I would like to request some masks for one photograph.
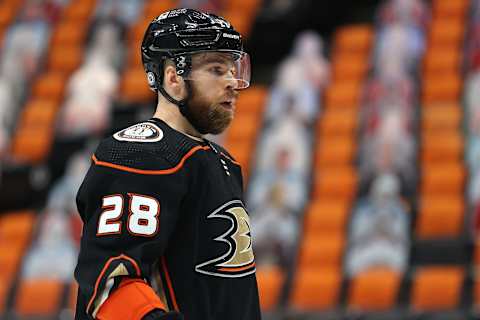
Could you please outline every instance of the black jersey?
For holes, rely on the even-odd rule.
[[[241,168],[223,148],[211,142],[199,142],[171,128],[161,120],[151,119],[123,130],[102,141],[92,157],[93,162],[78,192],[77,205],[84,224],[79,258],[75,273],[79,288],[76,315],[75,319],[93,319],[102,304],[116,288],[123,277],[144,278],[153,287],[169,309],[181,312],[187,320],[255,320],[261,318],[260,314],[249,218],[243,203]]]

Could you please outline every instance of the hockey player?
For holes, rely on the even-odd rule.
[[[79,257],[75,273],[79,288],[75,319],[127,320],[256,320],[261,318],[260,314],[249,218],[243,203],[241,168],[226,150],[202,137],[208,133],[217,134],[225,130],[233,118],[238,91],[249,86],[250,76],[249,55],[243,51],[241,36],[227,21],[217,16],[190,9],[176,9],[162,14],[151,22],[145,34],[141,49],[143,63],[150,87],[159,93],[157,109],[152,118],[120,131],[101,142],[92,158],[92,164],[78,192],[77,205],[84,224]]]

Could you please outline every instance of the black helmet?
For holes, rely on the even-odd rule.
[[[235,78],[238,82],[237,90],[248,87],[250,79],[250,62],[248,54],[243,51],[242,39],[240,34],[234,29],[228,21],[216,15],[202,12],[192,9],[182,8],[164,12],[153,20],[147,28],[141,47],[142,60],[149,84],[152,90],[158,90],[170,101],[181,106],[183,101],[176,101],[166,93],[163,87],[163,76],[165,59],[171,59],[176,65],[177,74],[187,79],[191,69],[191,55],[196,53],[212,51],[228,52],[232,54],[237,68]]]

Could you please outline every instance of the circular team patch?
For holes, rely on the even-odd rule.
[[[163,137],[163,131],[159,127],[154,124],[150,122],[144,122],[142,123],[136,124],[120,131],[114,134],[113,137],[117,140],[121,141],[140,142],[155,142],[160,141]]]

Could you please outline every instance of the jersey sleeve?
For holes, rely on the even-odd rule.
[[[140,170],[97,160],[94,155],[94,162],[88,172],[77,194],[77,205],[84,224],[79,258],[75,274],[79,287],[79,295],[76,312],[83,314],[85,318],[94,319],[102,305],[125,279],[139,279],[148,283],[154,266],[163,254],[181,211],[182,200],[187,191],[187,175],[184,170],[180,169],[173,172],[168,170]]]

